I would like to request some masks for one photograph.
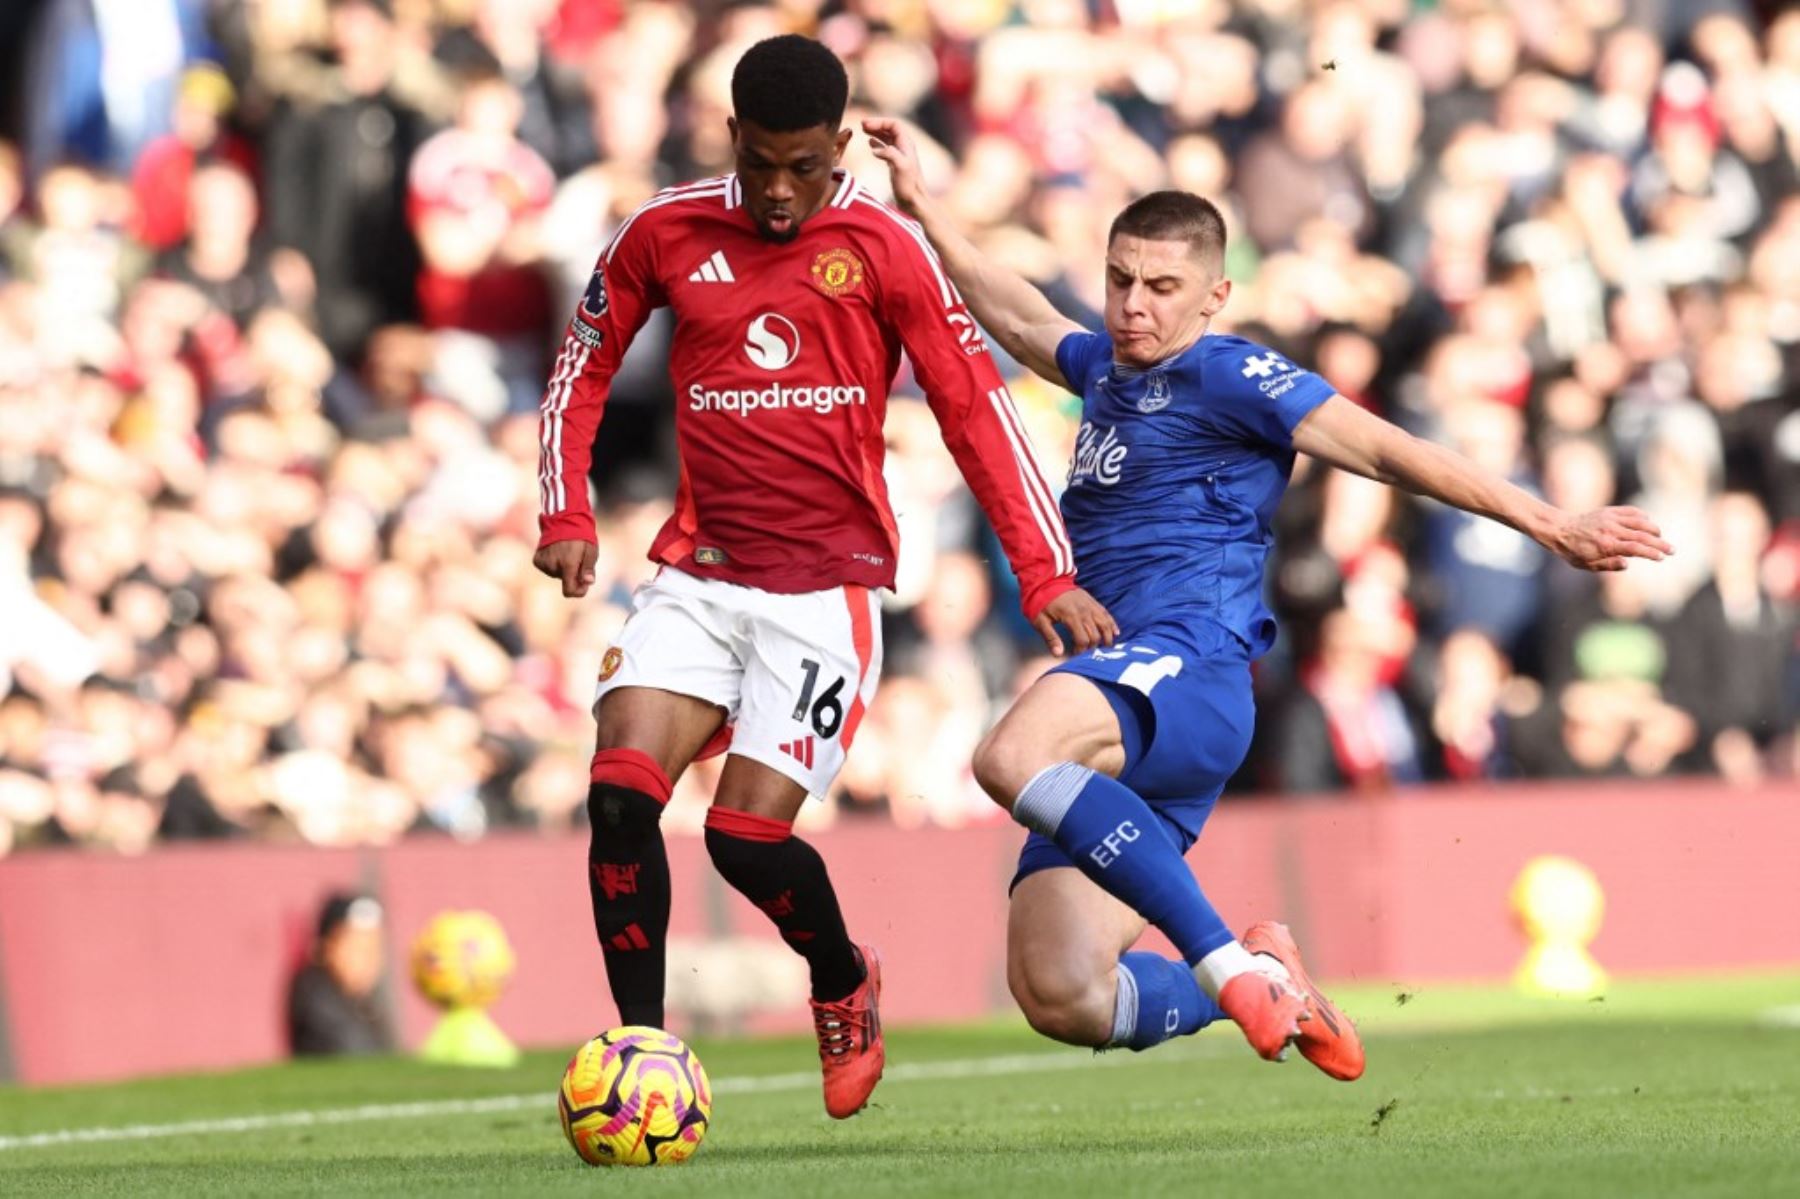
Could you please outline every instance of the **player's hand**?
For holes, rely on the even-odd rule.
[[[913,216],[926,195],[916,147],[911,137],[897,120],[886,118],[870,118],[862,120],[862,128],[869,137],[872,153],[889,168],[896,204],[905,212]]]
[[[1552,540],[1551,548],[1573,566],[1592,571],[1623,571],[1631,558],[1659,561],[1674,553],[1674,547],[1662,538],[1658,527],[1647,514],[1633,507],[1617,506],[1594,510],[1568,519]]]
[[[591,542],[577,539],[555,542],[538,549],[533,557],[533,566],[544,574],[561,580],[563,597],[576,598],[585,596],[595,580],[595,566],[597,558],[597,546]]]
[[[1097,647],[1113,645],[1119,633],[1118,625],[1108,610],[1084,590],[1074,587],[1050,601],[1032,620],[1033,626],[1043,638],[1050,653],[1058,657],[1064,656],[1065,646],[1055,626],[1059,622],[1071,632],[1074,653],[1084,653]]]

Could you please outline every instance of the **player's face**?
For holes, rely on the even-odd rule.
[[[1114,359],[1126,365],[1145,367],[1177,355],[1196,342],[1228,298],[1230,286],[1217,265],[1205,259],[1189,241],[1152,240],[1122,234],[1114,238],[1107,252],[1105,324],[1114,346]]]
[[[771,132],[749,121],[740,122],[734,117],[728,119],[734,147],[737,171],[749,214],[764,237],[777,242],[788,242],[798,236],[801,223],[823,208],[832,190],[832,169],[838,164],[851,135],[850,129],[836,130],[826,125],[790,132]]]

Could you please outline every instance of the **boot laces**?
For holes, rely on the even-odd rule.
[[[855,1050],[857,1044],[856,1031],[866,1021],[846,1003],[814,1003],[814,1019],[821,1059],[828,1064],[836,1064]]]

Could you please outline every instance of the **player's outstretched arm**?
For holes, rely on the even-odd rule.
[[[889,167],[897,206],[920,223],[980,325],[1016,360],[1058,387],[1069,388],[1056,361],[1056,348],[1067,334],[1081,331],[1081,326],[1060,314],[1034,285],[981,253],[960,231],[926,191],[920,173],[916,147],[898,121],[882,118],[863,120],[874,154]]]
[[[1293,434],[1294,448],[1331,464],[1501,522],[1529,536],[1571,564],[1592,571],[1622,571],[1631,557],[1657,561],[1675,552],[1648,515],[1633,507],[1608,507],[1581,514],[1567,513],[1482,468],[1454,451],[1412,435],[1335,394],[1300,421]]]

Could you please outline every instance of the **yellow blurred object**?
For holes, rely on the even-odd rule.
[[[413,942],[411,964],[413,980],[424,999],[447,1011],[420,1052],[425,1060],[447,1064],[501,1066],[516,1063],[519,1051],[484,1011],[496,1001],[515,966],[514,954],[497,919],[482,911],[445,911],[434,918]]]
[[[1528,994],[1585,999],[1604,994],[1608,975],[1586,949],[1600,929],[1604,911],[1604,895],[1597,876],[1586,865],[1565,856],[1546,855],[1532,859],[1521,872],[1509,895],[1512,909],[1531,945],[1514,977],[1515,985]]]
[[[178,95],[181,100],[199,105],[220,116],[230,113],[236,101],[236,92],[228,77],[222,69],[211,63],[201,62],[184,71],[178,83]]]
[[[515,1065],[520,1059],[520,1052],[486,1012],[472,1008],[458,1008],[448,1011],[434,1028],[418,1055],[422,1060],[439,1064],[500,1067]]]
[[[445,911],[434,918],[414,941],[411,958],[413,979],[423,997],[436,1006],[447,1008],[486,1008],[494,1002],[514,969],[515,959],[502,927],[491,915],[480,911]]]

